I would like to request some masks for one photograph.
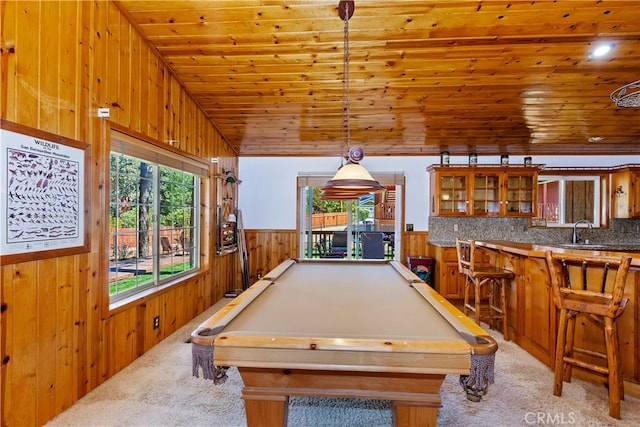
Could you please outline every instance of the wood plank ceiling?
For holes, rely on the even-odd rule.
[[[446,149],[453,155],[476,151],[479,155],[594,154],[640,154],[640,108],[618,108],[609,97],[620,86],[640,80],[640,0],[479,1],[356,0],[354,16],[349,20],[351,145],[362,145],[368,155],[435,155]],[[344,23],[338,16],[338,0],[116,1],[119,8],[157,50],[240,156],[338,156],[345,151],[343,104]],[[614,47],[610,55],[603,58],[590,57],[591,50],[604,42]]]

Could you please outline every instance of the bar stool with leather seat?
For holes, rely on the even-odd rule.
[[[545,255],[549,271],[555,305],[559,310],[559,316],[554,373],[554,395],[561,396],[564,381],[570,382],[573,366],[605,377],[608,390],[610,416],[620,419],[620,400],[624,400],[624,386],[621,369],[617,324],[616,321],[623,313],[629,298],[624,297],[624,289],[631,258],[627,256],[618,257],[602,256],[585,256],[547,251]],[[578,317],[589,319],[603,330],[605,350],[580,348],[574,344],[576,328],[576,321]]]
[[[464,295],[464,305],[463,310],[465,315],[474,314],[475,322],[479,325],[481,320],[485,320],[492,329],[496,329],[497,323],[501,321],[501,329],[504,339],[508,340],[507,308],[506,289],[509,283],[514,277],[514,272],[498,267],[477,265],[475,240],[464,240],[457,238],[456,245],[459,272],[465,276]],[[471,291],[473,291],[473,301],[471,301]],[[486,300],[487,304],[483,305]]]

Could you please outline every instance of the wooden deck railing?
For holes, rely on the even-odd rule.
[[[314,230],[312,233],[312,258],[320,258],[322,250],[329,252],[333,245],[333,234],[336,231],[322,231]],[[384,253],[385,259],[394,259],[394,246],[395,232],[380,232],[384,235],[383,239],[384,243]],[[352,250],[352,256],[356,257],[356,249],[355,246]],[[356,235],[355,237],[356,232],[352,232],[352,241],[355,241]],[[357,252],[361,253],[361,249]],[[307,247],[306,242],[305,243],[305,247]]]

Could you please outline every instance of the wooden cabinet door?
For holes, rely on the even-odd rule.
[[[439,216],[464,216],[468,214],[469,208],[468,174],[464,172],[454,172],[448,173],[445,171],[439,171],[431,174],[432,186],[432,213]]]
[[[633,200],[632,195],[635,189],[639,185],[632,186],[632,173],[629,171],[625,171],[621,172],[612,173],[612,193],[611,214],[613,218],[629,218],[632,216],[633,204]]]
[[[640,217],[640,172],[636,169],[628,169],[622,171],[613,173],[611,176],[612,189],[611,194],[611,217],[616,218],[635,218]]]
[[[504,208],[502,214],[506,216],[522,216],[527,217],[536,215],[537,207],[537,174],[534,171],[530,172],[506,172],[504,175],[503,191]]]
[[[435,287],[436,291],[446,298],[452,300],[458,300],[463,298],[464,277],[458,271],[456,247],[431,247],[430,255],[434,257],[436,262],[436,278]]]
[[[473,189],[471,214],[475,216],[496,216],[501,214],[501,192],[500,173],[494,172],[480,172],[473,175]]]
[[[464,284],[464,276],[458,272],[458,264],[446,263],[444,265],[445,274],[446,278],[441,285],[439,293],[446,298],[455,300],[463,298]]]
[[[467,174],[452,174],[450,175],[440,175],[438,179],[440,191],[440,215],[466,215],[468,212],[468,203]]]
[[[555,348],[556,328],[556,311],[552,296],[552,291],[545,258],[525,258],[524,268],[527,273],[526,279],[518,290],[519,296],[519,310],[521,330],[518,344],[541,361],[549,366],[553,366],[553,360]]]
[[[637,171],[633,173],[631,189],[632,206],[633,206],[631,213],[632,217],[636,218],[640,217],[640,172]]]

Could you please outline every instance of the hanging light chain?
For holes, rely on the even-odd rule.
[[[364,156],[364,152],[360,146],[351,147],[350,142],[350,89],[349,84],[350,80],[349,69],[349,32],[348,23],[350,16],[350,5],[353,13],[355,6],[354,1],[340,0],[338,8],[339,15],[344,21],[344,51],[343,90],[342,127],[343,137],[346,144],[346,150],[343,160],[347,160],[346,164],[343,163],[334,177],[323,186],[320,198],[324,200],[355,200],[370,193],[384,191],[384,187],[377,181],[370,174],[359,162]],[[344,134],[346,130],[346,139]]]
[[[350,87],[349,83],[350,79],[349,66],[349,3],[347,0],[345,3],[344,20],[344,57],[343,64],[344,68],[343,73],[343,104],[343,130],[346,130],[346,144],[345,157],[347,156],[350,148]]]

